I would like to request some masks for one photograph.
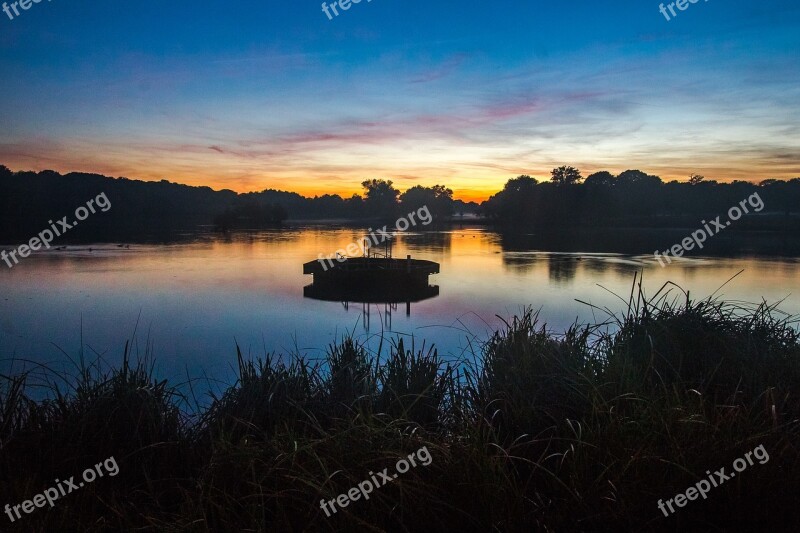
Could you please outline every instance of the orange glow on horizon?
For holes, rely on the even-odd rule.
[[[321,177],[305,175],[298,172],[294,175],[276,175],[269,172],[254,172],[246,174],[226,169],[214,175],[215,168],[205,168],[202,173],[189,170],[184,166],[172,166],[167,163],[168,168],[134,171],[126,164],[120,165],[98,162],[87,168],[83,165],[66,163],[58,165],[28,161],[9,161],[5,164],[14,171],[31,171],[54,170],[65,175],[71,172],[100,174],[111,177],[119,177],[150,182],[165,180],[174,183],[200,187],[205,186],[217,191],[228,189],[238,193],[260,192],[269,189],[296,193],[308,197],[337,194],[343,198],[364,194],[360,183],[364,180],[374,178],[392,180],[394,187],[403,192],[416,185],[431,186],[438,184],[444,185],[454,191],[454,199],[470,202],[480,203],[502,190],[507,181],[520,175],[527,174],[542,182],[549,180],[551,165],[528,170],[510,169],[507,173],[500,169],[488,175],[460,177],[469,171],[452,170],[452,175],[458,172],[459,177],[436,177],[400,175],[392,177],[391,173],[369,170],[359,171],[351,170],[346,173]],[[663,181],[686,181],[691,173],[703,174],[708,180],[715,180],[722,183],[738,180],[757,182],[768,178],[791,179],[791,176],[764,175],[760,172],[749,172],[741,169],[725,168],[689,171],[661,168],[657,166],[629,165],[629,167],[660,176]],[[584,177],[598,171],[607,169],[614,174],[622,172],[623,168],[592,168],[588,166],[572,165],[580,168]],[[720,173],[729,177],[719,178]]]
[[[328,194],[348,198],[354,195],[362,196],[364,191],[358,178],[351,186],[345,186],[323,183],[312,178],[304,179],[282,180],[276,182],[269,178],[263,180],[264,185],[253,187],[252,182],[257,180],[248,180],[248,184],[237,187],[232,185],[230,180],[210,178],[202,183],[195,174],[190,177],[173,179],[158,177],[130,178],[145,181],[159,181],[163,179],[177,183],[194,186],[207,186],[215,190],[227,189],[239,193],[259,192],[270,189],[296,193],[306,197],[322,196]],[[506,182],[523,174],[530,175],[541,182],[548,181],[549,172],[539,172],[513,173],[501,178],[485,180],[483,186],[477,187],[470,183],[459,185],[460,180],[429,180],[421,178],[416,182],[407,184],[405,180],[398,180],[391,177],[377,179],[392,180],[394,187],[403,192],[416,185],[429,186],[441,184],[453,190],[453,198],[457,200],[480,203],[502,190]],[[688,181],[689,175],[681,173],[660,174],[657,172],[642,170],[647,173],[659,175],[664,183],[676,180],[681,182]],[[742,177],[724,179],[716,178],[706,175],[706,179],[724,183],[739,180],[757,182],[767,178],[750,179]],[[600,169],[582,173],[584,178]]]

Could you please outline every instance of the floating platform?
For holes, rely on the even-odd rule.
[[[347,258],[341,262],[336,260],[324,260],[324,264],[318,260],[308,262],[303,265],[303,273],[313,275],[315,285],[325,285],[332,284],[339,287],[358,286],[362,287],[388,285],[404,287],[419,287],[428,285],[428,276],[439,273],[439,264],[433,261],[413,259],[409,256],[405,259],[400,259],[380,257],[355,257]]]
[[[438,296],[440,287],[429,285],[428,279],[430,275],[439,273],[439,264],[433,261],[412,259],[409,255],[406,259],[396,259],[389,257],[355,257],[347,258],[342,261],[326,260],[324,265],[318,260],[303,264],[303,274],[313,275],[313,284],[304,287],[304,296],[309,298],[330,301],[350,301],[364,303],[385,303],[416,302]]]
[[[391,329],[391,314],[399,303],[406,302],[406,316],[411,315],[411,304],[439,296],[439,286],[430,286],[427,279],[430,275],[439,273],[439,264],[433,261],[412,259],[410,255],[405,259],[395,259],[389,256],[351,257],[341,260],[325,260],[324,264],[318,260],[303,264],[303,274],[313,275],[313,283],[304,287],[304,297],[317,300],[342,302],[347,311],[351,302],[361,303],[364,327],[369,330],[370,305],[375,304],[386,304],[383,321]]]

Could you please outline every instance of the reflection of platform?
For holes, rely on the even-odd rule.
[[[439,295],[439,287],[430,285],[416,286],[405,286],[393,284],[344,284],[317,282],[304,287],[304,297],[326,301],[369,303],[409,303],[422,301]]]
[[[439,296],[439,286],[417,285],[408,287],[386,284],[348,284],[329,282],[316,282],[304,287],[304,297],[317,300],[326,301],[340,302],[346,311],[349,311],[351,303],[361,305],[362,324],[367,332],[370,328],[371,307],[376,304],[383,304],[382,326],[391,330],[392,317],[399,304],[405,302],[405,316],[411,316],[411,304]],[[380,308],[376,305],[380,316]]]

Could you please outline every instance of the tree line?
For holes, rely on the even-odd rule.
[[[14,172],[0,164],[0,238],[8,242],[27,239],[49,225],[46,221],[66,216],[71,218],[75,208],[103,191],[113,205],[109,211],[81,222],[70,237],[79,240],[139,238],[150,235],[156,241],[168,238],[177,230],[188,230],[204,225],[220,229],[257,228],[278,225],[287,220],[381,220],[392,221],[403,214],[427,205],[434,219],[440,221],[454,214],[479,211],[478,204],[453,200],[453,191],[441,184],[432,187],[414,186],[402,193],[389,180],[374,179],[363,181],[363,195],[355,194],[348,198],[327,194],[310,198],[295,193],[270,189],[259,192],[238,194],[230,190],[215,191],[208,187],[198,187],[172,183],[165,180],[150,182],[85,173],[60,174],[51,170]]]
[[[584,179],[578,169],[567,165],[554,169],[549,180],[543,182],[526,174],[509,180],[503,189],[481,204],[453,199],[453,190],[443,185],[428,187],[417,185],[401,193],[391,180],[373,179],[362,181],[363,193],[346,198],[335,194],[307,197],[291,192],[268,189],[260,192],[246,193],[177,184],[166,181],[149,182],[84,173],[61,174],[51,170],[14,172],[0,164],[0,238],[8,242],[27,239],[48,225],[47,221],[73,215],[75,208],[103,191],[112,203],[111,211],[84,220],[74,233],[75,238],[116,240],[145,235],[160,239],[182,229],[192,229],[202,225],[221,228],[256,228],[279,224],[289,220],[392,220],[426,204],[435,220],[447,220],[454,215],[473,213],[482,215],[485,221],[504,229],[525,231],[539,227],[602,226],[655,226],[696,225],[698,218],[719,215],[756,191],[763,199],[767,209],[746,223],[774,227],[780,224],[795,224],[800,203],[800,177],[788,181],[766,180],[758,184],[742,181],[720,183],[695,175],[685,182],[663,182],[659,177],[636,170],[628,170],[616,176],[606,171],[594,173]],[[782,215],[781,223],[776,221],[775,215]]]
[[[766,206],[762,212],[736,225],[743,227],[777,228],[785,222],[797,228],[800,211],[800,178],[785,180],[768,179],[757,183],[742,181],[722,183],[694,174],[686,181],[663,182],[660,177],[637,170],[627,170],[617,175],[604,171],[593,173],[584,179],[579,169],[569,166],[563,166],[552,170],[550,180],[540,181],[526,174],[509,180],[501,191],[492,196],[480,206],[482,213],[495,224],[508,229],[528,229],[542,227],[616,226],[625,227],[673,227],[696,224],[700,219],[725,215],[730,208],[757,192]]]

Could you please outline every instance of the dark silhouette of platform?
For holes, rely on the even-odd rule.
[[[409,256],[405,259],[400,259],[381,257],[355,257],[347,258],[341,261],[333,260],[322,262],[318,260],[308,262],[303,265],[303,273],[314,275],[314,283],[321,282],[334,282],[338,284],[397,284],[407,286],[415,286],[427,285],[429,275],[439,273],[439,264],[433,261],[413,259]]]
[[[406,313],[410,315],[410,304],[438,296],[440,287],[429,284],[428,279],[430,275],[439,273],[439,264],[433,261],[412,259],[408,255],[406,259],[396,259],[389,257],[363,257],[347,258],[341,261],[313,261],[303,264],[303,274],[311,274],[314,278],[313,284],[304,287],[304,296],[316,300],[370,304],[391,304],[406,303]]]

